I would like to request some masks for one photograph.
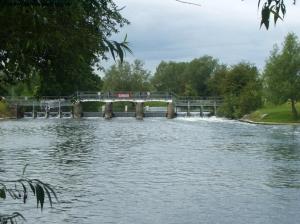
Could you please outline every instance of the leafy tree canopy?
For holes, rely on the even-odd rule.
[[[286,37],[281,49],[277,46],[275,46],[266,64],[264,72],[264,76],[267,96],[270,101],[277,104],[285,102],[289,99],[291,101],[292,111],[295,118],[297,118],[298,114],[295,105],[296,101],[300,99],[300,95],[299,91],[300,87],[300,43],[297,36],[293,33],[289,33]]]
[[[139,60],[136,60],[131,64],[127,62],[122,62],[124,63],[119,62],[111,67],[105,74],[103,88],[103,90],[108,91],[147,91],[151,89],[150,80],[149,81],[150,76],[150,72],[145,69],[143,62]]]
[[[57,94],[74,90],[80,83],[85,82],[87,76],[89,82],[96,79],[93,75],[93,67],[101,68],[101,60],[107,59],[107,52],[110,52],[115,59],[118,55],[122,61],[125,51],[129,50],[126,39],[120,43],[110,40],[111,35],[118,32],[120,28],[129,22],[121,16],[120,10],[112,0],[80,0],[76,1],[66,0],[59,1],[49,0],[8,0],[6,1],[0,1],[0,82],[5,83],[12,83],[33,78],[38,76],[40,80],[39,94],[54,94],[50,90],[55,89]]]
[[[155,88],[160,91],[171,91],[175,93],[180,95],[191,96],[205,96],[210,95],[207,83],[209,78],[214,72],[218,66],[218,61],[210,56],[205,56],[195,59],[190,62],[161,62],[157,68],[153,78],[152,79],[152,83]]]
[[[181,62],[178,63],[174,62],[166,62],[162,61],[158,66],[154,75],[151,80],[151,82],[155,89],[159,91],[167,91],[171,92],[178,93],[178,94],[184,92],[185,85],[184,80],[182,75],[187,65],[187,63]]]
[[[224,102],[222,106],[219,111],[221,115],[232,118],[238,118],[258,108],[262,105],[261,90],[262,89],[261,82],[257,68],[251,64],[243,62],[229,68],[225,66],[220,66],[212,76],[208,82],[211,90],[215,92],[215,94],[224,98]]]

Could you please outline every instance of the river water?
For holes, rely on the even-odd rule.
[[[15,121],[0,121],[0,177],[14,179],[20,175],[25,164],[30,164],[26,171],[27,176],[32,178],[37,177],[52,184],[56,190],[60,201],[51,208],[47,202],[42,212],[36,208],[35,199],[31,196],[25,205],[10,199],[0,202],[0,213],[18,211],[25,215],[29,223],[41,223],[144,224],[190,224],[207,223],[238,224],[242,223],[281,224],[294,224],[300,222],[300,126],[262,126],[218,119],[182,118],[171,120],[160,118],[148,118],[138,122],[132,118],[117,118],[110,121],[99,119],[76,120],[70,119],[26,119]]]

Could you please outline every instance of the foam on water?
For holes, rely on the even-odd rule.
[[[180,117],[176,118],[176,120],[180,120],[194,122],[203,121],[207,122],[211,122],[226,123],[224,122],[229,123],[236,122],[235,120],[231,120],[224,118],[213,116],[209,117]]]

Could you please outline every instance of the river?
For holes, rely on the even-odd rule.
[[[138,122],[132,118],[118,118],[107,121],[98,118],[77,120],[69,119],[24,119],[16,121],[0,121],[0,177],[14,179],[20,176],[25,164],[30,164],[26,171],[27,176],[32,178],[37,177],[52,184],[58,193],[59,201],[51,209],[47,201],[42,212],[36,208],[35,198],[30,196],[26,205],[9,199],[0,203],[0,212],[21,212],[27,219],[29,223],[46,223],[139,224],[193,224],[206,223],[239,224],[243,223],[280,224],[294,224],[300,222],[300,126],[266,126],[249,124],[214,118],[181,118],[170,120],[159,118],[148,118]]]

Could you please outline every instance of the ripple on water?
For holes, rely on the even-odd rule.
[[[0,177],[14,178],[21,173],[24,164],[28,163],[27,174],[32,177],[38,177],[53,184],[58,192],[61,202],[55,205],[53,209],[47,208],[42,213],[36,211],[33,199],[21,209],[29,222],[60,223],[164,223],[168,224],[195,223],[268,223],[272,224],[293,223],[300,218],[299,212],[300,188],[300,128],[293,126],[262,126],[242,123],[211,117],[213,118],[180,118],[172,120],[148,118],[141,122],[128,118],[106,121],[98,118],[77,120],[67,119],[31,120],[5,121],[0,123]],[[10,201],[6,204],[0,203],[0,210],[20,210],[19,206]]]

